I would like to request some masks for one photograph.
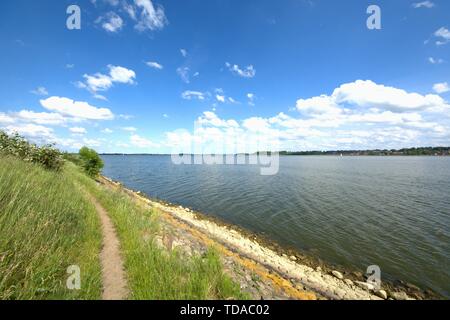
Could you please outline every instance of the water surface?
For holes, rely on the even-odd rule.
[[[346,267],[365,270],[367,266],[375,264],[380,266],[383,278],[400,279],[433,290],[450,299],[450,157],[304,157],[298,156],[281,157],[279,174],[272,176],[260,176],[260,167],[248,165],[217,166],[199,165],[173,165],[169,156],[103,156],[105,163],[104,174],[150,196],[192,208],[273,239],[280,244],[311,252],[326,261]]]

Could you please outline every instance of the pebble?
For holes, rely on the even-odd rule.
[[[375,289],[373,288],[375,287],[371,284],[366,282],[359,281],[354,282],[361,288],[368,291]]]
[[[344,279],[344,282],[348,285],[350,286],[354,285],[353,281],[349,279]]]
[[[291,257],[290,255],[290,260],[293,261],[297,261],[297,258],[296,257],[292,255]]]
[[[387,292],[384,290],[378,290],[375,292],[375,296],[376,295],[381,298],[386,300],[388,297]]]
[[[408,295],[404,292],[392,292],[391,294],[392,298],[394,298],[396,300],[407,300],[409,299]]]
[[[344,278],[341,272],[334,270],[333,269],[332,274],[333,276],[337,278],[342,280]]]

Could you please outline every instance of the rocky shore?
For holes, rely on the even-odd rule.
[[[260,241],[258,237],[242,231],[235,227],[211,219],[190,209],[147,198],[140,192],[135,192],[124,187],[119,183],[103,177],[100,182],[110,187],[120,188],[134,199],[142,204],[156,209],[162,213],[163,227],[163,232],[153,240],[160,246],[169,250],[177,249],[188,255],[205,252],[208,246],[219,247],[225,268],[235,281],[241,284],[241,288],[251,294],[254,299],[306,299],[369,300],[412,300],[429,298],[426,293],[416,287],[405,285],[397,286],[391,283],[382,283],[381,289],[376,289],[373,284],[366,281],[363,273],[355,271],[336,270],[323,264],[314,266],[311,261],[305,262],[304,256],[291,250],[284,251],[280,248],[275,248]]]

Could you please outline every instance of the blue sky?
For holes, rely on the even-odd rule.
[[[378,1],[285,0],[277,1],[255,0],[192,0],[180,1],[132,0],[38,1],[16,0],[0,2],[0,68],[0,127],[9,132],[16,131],[39,143],[55,143],[62,149],[74,151],[84,144],[103,152],[145,153],[196,152],[236,152],[262,150],[311,150],[389,148],[450,145],[450,3],[445,0],[414,0]],[[377,4],[381,10],[382,30],[369,30],[366,25],[368,5]],[[73,3],[81,8],[81,30],[68,30],[66,9]]]

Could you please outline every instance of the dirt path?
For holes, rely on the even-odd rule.
[[[127,299],[129,293],[126,275],[124,269],[124,265],[120,250],[120,244],[113,224],[107,212],[93,196],[88,195],[89,199],[94,205],[100,217],[102,226],[103,242],[103,246],[100,257],[102,268],[103,291],[102,296],[102,300],[122,300]]]

